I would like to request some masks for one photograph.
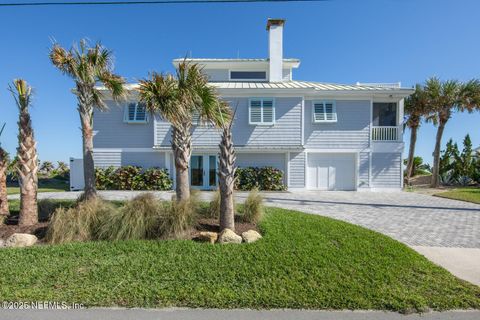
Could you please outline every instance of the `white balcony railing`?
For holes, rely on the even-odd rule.
[[[375,141],[398,141],[399,139],[399,127],[395,126],[389,126],[375,127],[376,126],[372,127],[372,140]]]

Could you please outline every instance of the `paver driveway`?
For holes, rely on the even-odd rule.
[[[383,193],[369,192],[333,192],[304,191],[300,192],[264,193],[265,200],[268,205],[292,209],[326,216],[350,222],[380,232],[411,246],[448,247],[480,248],[480,205],[408,192]],[[100,191],[103,197],[110,200],[122,200],[131,198],[140,193],[132,191]],[[39,198],[59,198],[74,199],[79,196],[79,192],[63,192],[61,193],[39,193]],[[154,192],[159,198],[170,199],[173,192]],[[247,194],[240,191],[237,196],[239,202],[243,202]],[[201,197],[207,201],[211,196],[212,192],[202,192]],[[17,194],[8,198],[18,198]]]

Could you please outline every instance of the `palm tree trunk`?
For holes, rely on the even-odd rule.
[[[220,150],[219,161],[219,177],[220,199],[220,230],[228,229],[235,230],[234,219],[235,210],[234,205],[234,191],[235,173],[236,169],[235,166],[236,156],[232,137],[231,126],[233,121],[232,119],[230,124],[224,126],[222,134],[221,142],[219,146]]]
[[[17,170],[19,175],[20,195],[20,202],[19,225],[26,226],[33,225],[38,222],[37,193],[38,185],[38,179],[37,175],[38,171],[38,161],[36,149],[36,142],[34,139],[33,130],[31,124],[30,116],[26,107],[25,109],[20,110],[19,127],[19,147],[17,148],[18,162]]]
[[[5,218],[9,213],[9,208],[7,196],[6,174],[8,165],[6,152],[1,148],[0,149],[0,224],[4,223]]]
[[[411,179],[413,175],[413,170],[414,160],[415,148],[417,137],[418,126],[414,126],[410,128],[411,130],[410,142],[408,158],[407,162],[406,175],[407,184],[409,184]]]
[[[83,154],[84,182],[84,199],[86,200],[91,199],[96,197],[96,191],[95,172],[93,154],[93,97],[91,94],[91,90],[84,85],[77,84],[78,98],[78,109],[81,121]]]
[[[174,156],[176,175],[176,197],[177,201],[184,201],[190,198],[189,164],[191,155],[191,133],[190,131],[191,123],[186,123],[180,127],[173,126],[172,131],[172,147]]]
[[[448,119],[444,119],[440,118],[439,121],[439,125],[437,130],[436,137],[435,148],[433,154],[433,161],[432,176],[431,187],[434,188],[438,188],[439,186],[439,164],[440,158],[441,142],[445,126]]]

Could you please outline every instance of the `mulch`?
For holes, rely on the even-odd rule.
[[[15,233],[26,233],[35,235],[37,238],[42,239],[44,238],[47,230],[48,222],[41,222],[31,226],[20,226],[16,224],[7,224],[10,223],[8,220],[6,225],[0,225],[0,239],[6,239]]]
[[[48,222],[40,222],[32,226],[21,226],[17,225],[17,217],[10,217],[4,225],[0,225],[0,239],[6,239],[14,233],[27,233],[36,235],[40,242],[45,237],[47,230]],[[210,218],[200,218],[194,230],[192,230],[190,238],[192,239],[196,239],[200,231],[220,232],[219,221],[218,219]],[[235,216],[235,232],[239,235],[248,230],[254,230],[260,233],[258,226],[255,224],[242,221],[241,217]]]

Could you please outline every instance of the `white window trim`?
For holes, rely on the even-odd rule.
[[[124,112],[124,123],[135,124],[143,124],[148,123],[149,119],[149,115],[147,110],[145,110],[145,120],[129,120],[128,113],[128,111],[130,104],[134,103],[135,105],[135,114],[134,118],[136,119],[137,110],[139,102],[129,102],[125,105]]]
[[[316,100],[312,101],[312,122],[315,123],[337,123],[338,121],[338,117],[336,109],[336,101],[334,100]],[[325,104],[329,103],[332,104],[332,113],[336,114],[335,115],[335,120],[326,120],[326,112],[323,114],[325,114],[325,120],[316,120],[315,117],[315,104],[319,104],[317,103],[322,103],[324,106],[324,110],[326,111]]]
[[[267,71],[263,70],[254,70],[236,69],[229,69],[228,72],[228,77],[229,81],[244,82],[250,81],[252,82],[256,82],[267,81],[267,77],[268,77]],[[265,72],[265,78],[261,79],[232,79],[231,77],[231,73],[234,72]]]
[[[248,117],[249,125],[260,125],[271,126],[275,124],[276,114],[275,99],[273,98],[269,98],[260,97],[256,98],[249,98],[248,103]],[[259,122],[252,122],[251,119],[251,101],[253,101],[254,100],[260,100],[261,102],[261,121]],[[272,122],[264,122],[263,119],[263,101],[266,100],[271,100],[272,102]]]

